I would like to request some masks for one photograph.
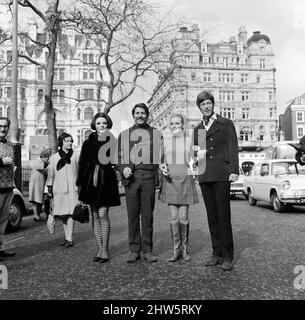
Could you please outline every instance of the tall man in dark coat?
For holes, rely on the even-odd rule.
[[[140,252],[142,251],[144,259],[150,262],[154,262],[158,259],[152,254],[153,246],[153,213],[155,202],[155,194],[156,176],[158,172],[158,168],[160,156],[160,150],[161,134],[159,130],[147,124],[149,113],[147,106],[143,103],[139,103],[134,106],[132,113],[135,122],[133,126],[126,130],[120,133],[118,140],[118,163],[117,168],[123,177],[122,182],[125,187],[126,202],[128,218],[129,240],[129,253],[127,262],[132,263],[140,258]],[[141,217],[141,232],[140,229],[140,215]]]
[[[194,130],[194,144],[197,145],[200,138],[200,134],[205,133],[206,150],[198,150],[198,159],[205,159],[206,166],[204,172],[199,175],[198,179],[206,207],[213,252],[211,258],[204,264],[207,266],[215,266],[220,264],[223,270],[230,270],[234,267],[232,263],[233,257],[233,238],[231,222],[230,201],[230,183],[237,180],[239,174],[238,145],[236,133],[234,125],[232,121],[214,113],[214,97],[210,92],[203,91],[198,94],[196,102],[198,107],[203,115],[202,121]]]

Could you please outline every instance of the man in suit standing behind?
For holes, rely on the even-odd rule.
[[[129,240],[129,253],[127,262],[132,263],[140,258],[140,252],[142,251],[144,259],[150,262],[156,262],[157,258],[152,254],[153,244],[153,213],[155,202],[155,193],[156,177],[158,170],[161,141],[161,134],[159,130],[147,124],[149,113],[147,106],[143,102],[133,106],[132,113],[134,120],[134,125],[130,128],[120,133],[118,140],[118,164],[116,167],[123,177],[122,183],[125,187],[126,202],[128,218]],[[140,215],[141,219],[142,235],[140,229]]]
[[[195,127],[194,132],[194,144],[198,146],[198,134],[203,131],[206,135],[206,150],[198,150],[198,159],[205,159],[206,163],[205,171],[198,176],[198,179],[207,211],[207,215],[213,251],[212,257],[205,262],[205,266],[212,266],[221,265],[222,269],[228,271],[233,269],[233,238],[231,222],[230,199],[230,183],[237,180],[239,174],[238,145],[236,133],[234,125],[232,121],[214,113],[214,97],[210,92],[203,91],[198,94],[196,103],[203,115],[202,122]]]

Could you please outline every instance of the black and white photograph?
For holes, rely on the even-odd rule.
[[[200,317],[219,313],[228,305],[223,302],[305,300],[305,0],[0,0],[0,308],[18,309],[18,301],[54,301],[67,303],[73,301],[81,314],[95,302],[89,318],[108,318],[180,315]],[[248,312],[257,312],[259,304],[249,306]]]

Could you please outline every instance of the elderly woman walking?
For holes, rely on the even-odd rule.
[[[32,169],[29,185],[29,202],[31,202],[33,206],[32,207],[34,215],[34,221],[41,221],[40,214],[41,209],[44,201],[44,192],[45,184],[47,176],[47,169],[49,162],[50,152],[47,150],[42,150],[38,159],[36,159],[31,163]]]
[[[73,139],[71,135],[64,132],[58,138],[58,143],[59,151],[51,157],[48,172],[48,181],[47,179],[48,192],[53,198],[53,215],[62,218],[65,237],[65,241],[60,244],[68,248],[73,246],[73,237],[74,221],[72,216],[75,205],[79,203],[78,198],[78,189],[76,185],[76,181],[78,170],[78,155],[72,150],[73,143]]]

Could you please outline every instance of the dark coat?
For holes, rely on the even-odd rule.
[[[110,141],[110,137],[107,137],[106,141],[98,141],[98,135],[95,133],[91,133],[88,139],[83,143],[79,160],[79,170],[76,184],[79,186],[79,201],[99,207],[103,207],[120,206],[120,199],[116,174],[111,163],[105,164],[101,164],[98,158],[99,151],[102,146]],[[94,173],[96,169],[97,164],[97,182],[95,187],[93,182],[94,178]],[[112,147],[115,146],[115,139],[112,134],[108,132],[111,136],[113,140]],[[108,151],[107,155],[109,155]]]
[[[194,145],[200,145],[200,134],[206,135],[205,139],[206,143],[206,166],[204,172],[198,176],[199,183],[218,181],[228,181],[230,173],[239,174],[238,144],[235,128],[233,122],[229,119],[217,115],[217,118],[207,132],[202,122],[194,128]],[[205,146],[201,146],[202,149]]]

